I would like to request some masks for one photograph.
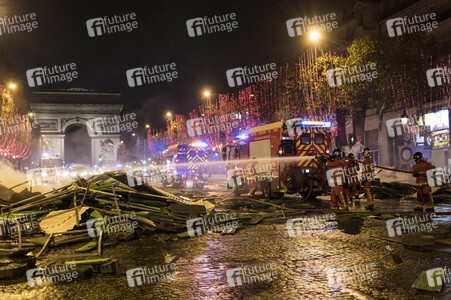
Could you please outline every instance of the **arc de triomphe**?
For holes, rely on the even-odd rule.
[[[33,92],[34,101],[30,104],[34,120],[40,127],[42,152],[51,157],[59,157],[68,163],[81,163],[87,165],[97,165],[101,156],[103,165],[115,165],[117,157],[117,151],[120,141],[120,131],[104,133],[96,132],[92,120],[98,118],[112,118],[119,117],[124,105],[120,104],[120,93],[102,93],[94,92],[83,89],[71,89],[61,92]]]

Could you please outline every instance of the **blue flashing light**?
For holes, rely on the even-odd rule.
[[[241,140],[245,140],[249,138],[249,135],[244,133],[241,134],[236,137],[237,138]]]

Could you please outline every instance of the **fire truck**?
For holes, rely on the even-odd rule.
[[[178,144],[170,145],[167,150],[162,154],[166,165],[162,181],[164,186],[172,185],[177,187],[182,186],[186,188],[190,188],[197,187],[202,188],[209,178],[209,175],[206,164],[207,160],[207,143],[195,143],[191,144]]]
[[[281,196],[285,193],[299,193],[305,198],[314,197],[320,193],[320,186],[324,187],[325,173],[321,175],[319,171],[319,165],[323,163],[317,156],[328,156],[331,139],[331,122],[305,120],[297,118],[284,122],[282,121],[255,127],[250,129],[248,137],[240,141],[235,141],[223,147],[223,158],[226,162],[227,178],[227,186],[234,189],[237,194],[246,189],[251,180],[257,183],[257,188],[262,191],[265,198],[273,196]]]

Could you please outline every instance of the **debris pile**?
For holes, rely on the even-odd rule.
[[[188,219],[204,216],[211,212],[215,205],[201,200],[194,202],[184,196],[176,196],[150,185],[137,185],[138,180],[126,176],[124,172],[115,171],[79,180],[46,193],[30,193],[27,189],[18,194],[4,187],[0,187],[0,258],[0,278],[5,278],[25,273],[48,248],[83,242],[88,243],[74,251],[79,257],[102,256],[102,247],[115,245],[120,241],[127,241],[135,237],[138,230],[143,234],[150,234],[156,231],[172,233],[181,233],[187,231],[186,223]],[[67,264],[85,264],[93,266],[93,271],[104,273],[113,272],[117,269],[118,261],[110,258],[63,262]],[[82,254],[96,250],[96,253]]]

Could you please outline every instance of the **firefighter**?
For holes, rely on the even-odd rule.
[[[347,157],[346,164],[346,172],[345,172],[348,184],[349,192],[349,200],[351,204],[352,202],[352,197],[356,197],[356,203],[358,202],[359,196],[359,191],[360,183],[358,177],[359,166],[357,161],[354,158],[354,157],[353,153],[349,153]]]
[[[416,152],[413,156],[416,164],[412,167],[413,175],[416,179],[416,189],[418,197],[418,202],[417,206],[413,211],[423,211],[423,206],[426,205],[426,212],[434,212],[434,203],[431,188],[428,183],[426,172],[431,169],[436,169],[433,165],[423,159],[423,154],[420,152]]]
[[[327,178],[327,174],[326,176],[327,169],[326,167],[327,159],[324,154],[320,155],[316,155],[317,175],[318,183],[320,187],[322,193],[326,194]]]
[[[366,195],[367,201],[367,205],[365,209],[370,211],[374,211],[374,201],[371,188],[374,180],[374,165],[373,160],[370,153],[370,149],[368,148],[364,148],[363,153],[364,158],[363,163],[362,183],[364,184],[364,190]]]
[[[256,164],[256,159],[254,156],[253,159],[246,167],[245,176],[248,183],[249,190],[248,195],[248,197],[254,197],[255,193],[257,189],[257,183]]]
[[[342,184],[344,183],[344,179],[343,172],[337,171],[339,172],[332,172],[332,176],[330,184],[331,188],[331,209],[334,210],[339,209],[348,210],[347,202],[346,201]],[[332,156],[329,156],[329,160],[326,164],[327,170],[336,170],[340,169],[343,170],[344,164],[341,158],[341,151],[337,149],[333,151]],[[337,175],[343,177],[339,179],[342,182],[337,182],[336,177]]]

